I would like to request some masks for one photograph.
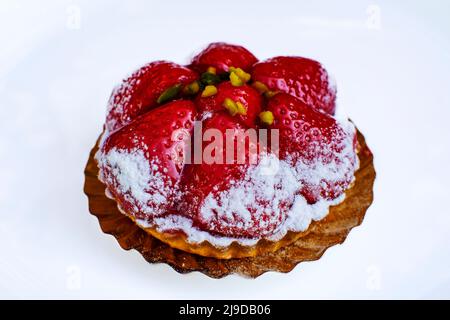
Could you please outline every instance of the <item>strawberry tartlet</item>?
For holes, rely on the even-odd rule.
[[[195,254],[223,259],[249,257],[275,251],[292,243],[307,233],[311,223],[323,219],[332,207],[344,202],[346,191],[352,188],[359,164],[357,134],[355,127],[348,119],[336,116],[336,87],[330,75],[319,62],[302,57],[282,56],[260,61],[248,50],[240,46],[223,43],[213,43],[194,57],[187,66],[165,61],[158,61],[147,64],[122,81],[113,91],[109,101],[104,129],[95,158],[99,169],[99,180],[104,183],[107,196],[117,202],[119,210],[151,235],[173,247]]]

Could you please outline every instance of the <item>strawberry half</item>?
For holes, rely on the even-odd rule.
[[[203,97],[199,95],[196,100],[196,104],[200,114],[207,112],[224,111],[225,109],[224,105],[225,99],[230,99],[235,102],[239,102],[244,106],[245,110],[244,114],[239,113],[235,115],[238,120],[248,127],[255,127],[255,121],[261,111],[262,103],[261,95],[253,88],[247,85],[237,86],[233,86],[229,80],[218,85],[216,94],[208,97]]]
[[[208,67],[212,67],[216,68],[217,72],[220,73],[228,72],[230,66],[231,67],[240,68],[246,71],[250,70],[252,65],[258,61],[258,60],[252,53],[242,46],[234,45],[222,42],[210,43],[206,48],[193,58],[190,67],[197,72],[202,73],[206,71]]]
[[[250,147],[245,148],[244,155],[242,163],[210,163],[204,159],[201,164],[187,164],[180,182],[183,192],[183,199],[179,208],[179,212],[191,212],[193,221],[198,228],[221,236],[255,238],[270,234],[286,219],[287,211],[293,200],[293,192],[290,196],[285,192],[284,185],[286,183],[293,187],[298,182],[291,180],[283,180],[281,176],[274,178],[263,174],[264,165],[269,161],[276,161],[273,155],[269,160],[261,158],[258,152],[259,145],[253,145],[254,149]],[[230,140],[230,132],[232,133],[231,140],[235,147],[232,159],[237,159],[237,144],[245,127],[236,122],[234,118],[224,112],[215,114],[203,122],[203,132],[206,133],[208,129],[217,129],[224,142],[223,148],[214,150],[214,155],[221,153],[226,160],[226,145]],[[203,150],[208,156],[208,146],[204,146]],[[260,163],[265,160],[265,164]]]
[[[177,195],[178,182],[184,163],[184,152],[187,140],[190,136],[196,114],[195,105],[190,101],[178,100],[157,108],[137,118],[131,123],[112,134],[106,139],[101,148],[100,166],[103,180],[123,208],[134,214],[136,218],[145,219],[163,214],[170,210]]]
[[[274,121],[270,128],[279,130],[279,155],[281,160],[285,160],[295,168],[298,180],[302,182],[303,186],[301,192],[309,203],[314,203],[321,199],[334,199],[342,194],[346,190],[353,180],[353,173],[357,164],[357,159],[355,149],[355,127],[343,128],[334,118],[307,105],[302,101],[288,94],[280,93],[269,100],[267,110],[273,113]]]
[[[255,64],[251,72],[253,80],[261,82],[267,86],[269,90],[284,92],[293,95],[312,107],[332,115],[335,113],[336,88],[332,79],[322,65],[318,62],[310,59],[299,57],[290,57],[278,56]]]
[[[164,92],[171,94],[175,97],[181,89],[181,87],[189,84],[198,79],[198,75],[193,71],[187,68],[171,62],[163,61],[157,61],[145,65],[123,81],[113,92],[109,100],[106,122],[106,127],[109,132],[114,132],[130,122],[135,118],[158,105],[158,100]],[[171,89],[173,92],[166,91]]]

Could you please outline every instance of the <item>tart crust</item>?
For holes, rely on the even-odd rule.
[[[181,232],[173,233],[160,232],[153,227],[149,228],[142,227],[135,223],[134,218],[122,209],[115,199],[111,198],[111,192],[106,192],[107,188],[98,178],[98,168],[94,156],[98,149],[99,139],[92,150],[85,172],[86,176],[85,192],[89,197],[88,182],[87,175],[95,175],[98,187],[103,187],[103,195],[108,197],[113,200],[116,205],[117,211],[121,213],[132,220],[136,227],[140,228],[145,231],[148,235],[159,240],[172,248],[204,257],[209,257],[219,259],[229,259],[250,258],[275,253],[281,248],[287,247],[301,239],[307,237],[317,226],[322,224],[331,217],[337,216],[349,207],[361,206],[362,216],[372,201],[372,187],[375,176],[375,172],[373,168],[372,154],[366,145],[362,135],[358,130],[358,137],[359,145],[358,156],[360,163],[360,167],[355,173],[355,180],[352,186],[346,192],[346,196],[343,202],[335,206],[330,207],[327,217],[319,221],[312,221],[308,229],[302,232],[294,232],[290,231],[281,239],[277,241],[271,241],[264,239],[259,240],[255,245],[249,246],[242,245],[235,241],[226,247],[217,247],[206,241],[199,243],[194,243],[188,242],[185,234]],[[363,170],[367,168],[366,162],[370,158],[370,167],[373,174],[369,176],[369,181],[367,176],[361,174]],[[366,203],[360,202],[359,196],[365,195],[369,191],[370,193],[370,201]],[[90,205],[91,213],[95,214],[97,210],[93,210]],[[367,189],[369,182],[370,190]]]

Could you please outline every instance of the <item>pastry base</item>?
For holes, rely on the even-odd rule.
[[[353,187],[346,192],[346,199],[340,204],[331,208],[326,218],[316,222],[312,222],[308,230],[290,244],[282,247],[273,252],[269,252],[252,257],[225,259],[201,256],[171,247],[139,227],[128,217],[120,212],[115,201],[105,196],[105,186],[98,178],[98,168],[94,158],[97,147],[97,143],[91,151],[85,170],[85,179],[84,192],[88,196],[90,212],[97,217],[103,232],[113,235],[124,250],[134,249],[140,252],[149,263],[167,263],[180,273],[199,271],[213,278],[220,278],[230,274],[235,273],[250,277],[256,277],[268,271],[289,272],[300,262],[319,259],[327,248],[343,242],[352,228],[361,224],[367,209],[373,201],[373,185],[375,178],[375,172],[373,164],[373,156],[366,144],[363,136],[358,130],[358,139],[360,146],[359,156],[360,167],[355,174],[356,179]]]

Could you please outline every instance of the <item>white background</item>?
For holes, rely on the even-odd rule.
[[[271,298],[450,298],[450,209],[447,201],[450,196],[450,123],[450,30],[448,1],[395,2],[339,1],[322,2],[278,1],[156,1],[31,1],[1,0],[0,9],[0,298],[7,298]],[[309,56],[323,62],[336,77],[338,88],[338,107],[351,117],[365,135],[374,153],[377,172],[374,204],[368,211],[363,225],[353,230],[344,244],[329,249],[319,261],[302,264],[288,274],[268,273],[254,280],[233,276],[213,281],[200,273],[180,275],[166,265],[150,265],[136,252],[122,251],[113,237],[101,233],[96,218],[88,213],[87,200],[83,192],[83,171],[89,152],[101,130],[107,100],[113,86],[126,74],[146,62],[162,58],[184,63],[197,51],[212,41],[227,41],[244,45],[261,59],[284,54]]]

